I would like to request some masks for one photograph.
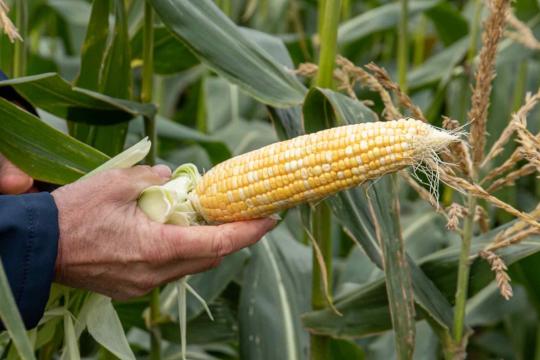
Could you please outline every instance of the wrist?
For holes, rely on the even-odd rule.
[[[56,282],[60,282],[62,278],[62,265],[63,253],[62,248],[64,231],[63,230],[63,209],[61,197],[58,190],[54,190],[51,194],[57,209],[58,233],[57,250],[57,254],[54,267],[54,279]]]

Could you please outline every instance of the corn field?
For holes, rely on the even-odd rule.
[[[0,359],[269,359],[540,359],[540,105],[540,0],[0,0],[0,68],[9,78],[0,81],[0,154],[36,180],[37,188],[46,192],[110,168],[164,164],[176,170],[170,183],[145,189],[137,200],[140,208],[154,221],[186,227],[274,216],[278,225],[258,243],[226,257],[217,268],[163,284],[144,296],[120,302],[100,294],[53,283],[44,316],[35,329],[25,329],[0,261],[0,319],[6,330],[0,333]]]

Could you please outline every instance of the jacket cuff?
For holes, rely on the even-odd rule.
[[[37,325],[43,314],[47,303],[52,282],[54,278],[54,270],[57,254],[59,233],[58,220],[58,211],[51,193],[39,193],[10,196],[0,196],[0,252],[5,270],[16,302],[27,329]]]

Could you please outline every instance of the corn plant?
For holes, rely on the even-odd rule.
[[[88,358],[215,359],[385,359],[536,358],[540,354],[539,300],[537,274],[540,247],[539,200],[540,141],[537,103],[540,99],[539,26],[540,4],[532,0],[394,1],[318,0],[242,1],[220,0],[0,0],[0,68],[10,76],[0,87],[18,100],[0,98],[0,153],[37,180],[57,187],[110,168],[129,167],[139,162],[167,164],[176,169],[169,183],[144,190],[138,204],[152,220],[182,226],[219,223],[277,215],[280,225],[256,245],[226,258],[220,267],[155,289],[149,295],[119,303],[99,294],[53,285],[44,317],[35,329],[25,330],[3,270],[0,265],[0,318],[7,331],[0,334],[1,358],[16,359]],[[36,108],[35,114],[20,108],[21,101]]]

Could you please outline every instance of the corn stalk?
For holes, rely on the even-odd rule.
[[[401,7],[398,36],[398,82],[402,91],[407,93],[407,81],[408,59],[408,24],[409,20],[408,11],[408,0],[400,0]]]
[[[19,35],[22,37],[23,41],[15,41],[14,45],[13,66],[13,77],[21,77],[26,75],[27,51],[28,18],[28,1],[24,0],[16,0],[15,6],[16,14],[15,25],[19,32]]]
[[[153,25],[154,21],[153,9],[149,2],[145,2],[144,9],[143,50],[142,86],[141,95],[141,100],[144,104],[152,102],[153,88],[153,59],[154,37]],[[160,290],[158,286],[151,292],[150,299],[150,320],[151,348],[150,359],[157,360],[161,359],[161,332],[159,326],[159,321],[161,316],[160,307]],[[150,140],[152,145],[145,162],[150,165],[155,165],[156,161],[157,147],[157,136],[155,118],[144,117],[145,133]]]
[[[319,36],[321,44],[320,48],[319,69],[316,80],[316,85],[325,88],[333,88],[333,74],[337,50],[337,32],[340,16],[341,0],[324,0],[319,2]],[[314,230],[313,235],[321,251],[325,263],[326,271],[320,270],[315,247],[313,253],[312,309],[320,309],[325,307],[326,303],[326,296],[323,289],[323,280],[320,278],[326,274],[328,281],[327,288],[331,289],[332,269],[331,213],[327,204],[321,203],[315,210],[313,217]],[[329,355],[329,350],[328,337],[312,335],[311,340],[311,359],[327,359]]]
[[[492,84],[494,73],[498,42],[503,35],[507,10],[510,2],[506,0],[497,0],[492,3],[490,16],[485,20],[483,36],[483,45],[479,55],[479,61],[475,76],[475,82],[472,97],[472,104],[468,115],[471,126],[469,140],[472,146],[472,166],[470,179],[473,183],[477,183],[480,173],[480,167],[483,159],[486,139],[486,131]],[[465,317],[469,283],[471,242],[474,234],[474,226],[477,200],[470,192],[467,196],[467,216],[464,221],[461,250],[459,260],[457,289],[455,295],[455,306],[453,335],[455,348],[454,357],[461,357],[465,351],[467,339],[464,333],[465,325]]]

